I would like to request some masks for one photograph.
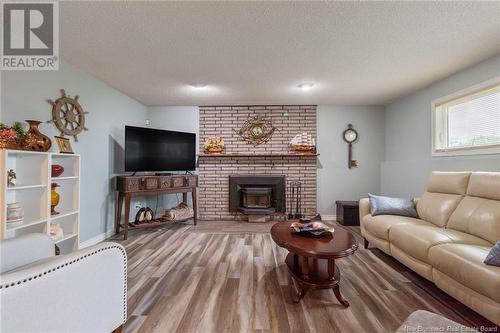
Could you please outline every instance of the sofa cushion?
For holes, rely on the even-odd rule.
[[[473,172],[470,178],[469,183],[467,190],[467,195],[472,196],[495,200],[500,200],[500,172]]]
[[[418,216],[413,199],[407,198],[399,198],[383,196],[368,194],[369,198],[370,208],[370,212],[372,216],[383,215],[394,215],[411,217],[418,218]]]
[[[414,218],[392,215],[380,215],[376,216],[366,215],[363,219],[363,227],[371,234],[377,237],[385,240],[389,240],[389,231],[391,228],[393,226],[401,224],[408,224],[427,225],[432,226],[432,224],[422,220]]]
[[[456,194],[463,195],[466,193],[471,172],[438,172],[436,171],[431,173],[430,177],[427,184],[427,192],[439,193]]]
[[[498,241],[492,248],[485,259],[484,262],[486,264],[495,266],[500,267],[500,241]]]
[[[425,192],[417,203],[417,211],[420,218],[426,221],[430,222],[439,227],[444,227],[447,223],[450,216],[463,198],[463,195]]]
[[[487,265],[483,263],[491,247],[466,244],[442,244],[444,245],[435,246],[430,249],[429,254],[433,267],[467,287],[500,303],[500,267]]]
[[[491,246],[490,243],[480,238],[459,231],[440,228],[435,226],[415,225],[408,224],[404,225],[396,225],[391,228],[389,234],[389,241],[403,251],[409,255],[426,263],[431,263],[428,254],[431,247],[441,244],[452,243],[475,244],[473,245]]]
[[[487,240],[491,243],[494,243],[500,239],[500,201],[496,200],[491,200],[477,197],[467,196],[463,198],[463,199],[450,217],[447,228],[462,231],[482,238]]]

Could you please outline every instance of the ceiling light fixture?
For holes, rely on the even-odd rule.
[[[207,85],[206,84],[198,83],[196,84],[191,84],[192,87],[197,89],[201,89],[207,87]]]
[[[313,88],[314,87],[314,83],[302,83],[298,85],[297,86],[297,87],[303,90],[309,90]]]

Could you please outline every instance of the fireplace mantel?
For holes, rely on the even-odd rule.
[[[211,157],[218,158],[226,158],[249,157],[313,157],[318,156],[321,154],[313,153],[296,153],[290,152],[276,153],[278,152],[260,153],[242,152],[240,153],[206,153],[198,154],[199,158]]]

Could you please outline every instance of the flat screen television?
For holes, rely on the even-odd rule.
[[[133,172],[142,171],[191,171],[196,169],[196,134],[190,133],[145,128],[129,126],[125,126],[125,171]]]

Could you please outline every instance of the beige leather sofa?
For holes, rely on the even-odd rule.
[[[495,323],[500,326],[500,268],[482,263],[492,247],[500,238],[500,173],[470,172],[432,172],[427,185],[427,191],[416,202],[419,219],[389,215],[370,216],[369,199],[361,199],[360,206],[361,233],[365,239],[365,248],[370,244],[390,255],[425,278],[435,283],[438,287]]]
[[[55,245],[48,236],[41,234],[27,234],[16,238],[0,241],[0,332],[35,332],[66,333],[71,332],[100,333],[121,332],[121,328],[127,317],[127,258],[124,248],[116,243],[106,242],[65,255],[55,256]]]

